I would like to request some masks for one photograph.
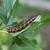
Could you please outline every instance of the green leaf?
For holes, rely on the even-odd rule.
[[[1,14],[0,13],[0,18],[2,22],[2,23],[6,24],[7,22],[7,20],[5,16]]]
[[[12,46],[16,45],[15,44],[19,46],[20,47],[31,47],[32,48],[36,46],[37,45],[37,41],[35,39],[32,41],[28,39],[27,38],[22,36],[17,36],[19,37],[14,37],[13,40]]]
[[[3,0],[3,9],[4,7],[3,11],[6,16],[10,10],[11,12],[11,10],[13,6],[13,2],[16,0]]]
[[[3,0],[3,4],[2,8],[0,12],[0,17],[1,15],[0,19],[1,17],[2,19],[3,20],[6,25],[8,21],[7,20],[7,16],[10,10],[11,10],[14,3],[13,2],[15,1],[10,0],[12,1],[8,0]]]
[[[43,15],[42,21],[41,21],[43,25],[47,25],[50,24],[50,12],[48,15],[47,13],[44,17]]]
[[[13,7],[11,11],[9,12],[10,14],[8,20],[8,25],[11,21],[12,24],[12,19],[16,18],[16,20],[21,20],[15,15],[18,13],[16,13],[18,9],[17,9],[19,5],[18,4],[18,0],[15,1],[17,2],[15,2]],[[15,22],[16,22],[16,21],[15,20]]]
[[[41,45],[37,45],[34,47],[20,47],[16,45],[15,45],[10,49],[13,50],[41,50],[43,49],[39,46]]]

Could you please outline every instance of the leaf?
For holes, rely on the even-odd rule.
[[[7,22],[7,21],[6,17],[0,14],[0,18],[2,22],[2,23],[6,24]]]
[[[13,50],[41,50],[43,49],[39,46],[41,45],[37,45],[34,47],[20,47],[16,45],[15,45],[10,49]]]
[[[47,25],[50,24],[50,13],[49,13],[45,15],[43,19],[42,17],[42,21],[41,21],[43,25]]]
[[[8,0],[3,0],[3,4],[2,8],[0,12],[0,17],[1,15],[0,19],[1,17],[2,19],[3,20],[6,25],[8,21],[7,20],[7,16],[8,12],[12,9],[12,5],[14,1],[10,0],[12,1]]]
[[[27,38],[22,36],[17,36],[19,37],[14,37],[13,40],[12,46],[16,45],[15,44],[19,46],[20,47],[30,47],[33,48],[36,44],[37,46],[37,41],[35,39],[32,41],[28,39]]]
[[[12,1],[8,0],[3,0],[3,5],[4,3],[3,8],[4,8],[3,11],[6,16],[10,10],[11,11],[13,4],[13,2],[16,0],[10,0]]]
[[[13,18],[16,18],[16,20],[19,19],[16,15],[17,13],[16,14],[17,11],[15,10],[19,10],[15,8],[18,8],[18,0],[15,1],[17,2],[15,2],[13,7],[11,11],[10,10],[10,14],[8,20],[8,25],[10,22],[13,23],[11,22]]]
[[[23,45],[23,47],[26,46],[27,46],[22,39],[18,37],[14,37],[12,42],[12,46],[16,45],[15,44],[22,47]]]

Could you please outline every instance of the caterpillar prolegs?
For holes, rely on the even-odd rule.
[[[8,32],[11,33],[15,33],[20,31],[27,27],[28,25],[32,23],[32,21],[33,21],[37,18],[35,16],[31,18],[21,26],[20,26],[17,28],[8,29]]]

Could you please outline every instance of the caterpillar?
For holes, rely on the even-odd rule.
[[[27,20],[29,21],[25,22],[22,26],[20,26],[17,28],[8,29],[8,32],[11,33],[15,33],[20,31],[27,27],[28,25],[32,23],[32,21],[33,21],[37,18],[35,16],[33,17]]]

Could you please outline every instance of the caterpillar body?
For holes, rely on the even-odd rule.
[[[33,22],[36,18],[37,17],[33,17],[31,18],[21,26],[20,26],[17,28],[8,29],[8,32],[11,33],[15,33],[20,31],[27,27],[28,25],[32,23],[32,20]]]

